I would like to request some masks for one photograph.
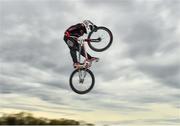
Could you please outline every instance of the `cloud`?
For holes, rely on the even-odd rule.
[[[36,1],[30,0],[26,1],[18,0],[13,1],[0,1],[1,18],[0,23],[0,94],[7,96],[14,95],[26,96],[30,99],[34,97],[39,99],[45,103],[38,106],[34,105],[21,104],[16,106],[14,102],[10,100],[13,105],[3,104],[3,108],[27,109],[28,110],[46,111],[50,113],[55,113],[55,110],[72,110],[70,113],[83,112],[94,112],[97,110],[106,110],[129,114],[136,112],[150,112],[148,105],[153,104],[168,104],[178,109],[179,91],[179,78],[180,74],[179,69],[179,27],[179,0],[174,0],[173,2],[169,0],[165,1],[160,0],[151,2],[140,0],[131,0],[111,1],[89,0],[84,1],[78,0],[76,2],[68,1],[48,0],[42,1],[40,0]],[[96,83],[94,89],[89,94],[82,96],[77,95],[71,91],[68,83],[70,74],[73,70],[72,63],[68,48],[63,40],[64,31],[70,26],[85,19],[90,19],[98,25],[106,26],[113,32],[114,40],[112,45],[106,52],[98,53],[88,50],[92,55],[100,57],[100,61],[92,66],[92,70],[96,78]],[[150,120],[149,123],[158,122],[157,120]],[[164,124],[172,121],[173,120],[162,121]],[[57,107],[58,106],[67,106],[67,108]],[[0,97],[6,102],[6,98]],[[138,122],[138,120],[132,120],[132,122]],[[55,109],[50,110],[51,106]],[[47,103],[50,107],[45,106]]]
[[[129,14],[122,17],[126,19],[120,19],[118,20],[129,21],[125,23],[128,30],[123,29],[118,32],[122,37],[123,41],[127,44],[128,52],[127,50],[127,55],[135,61],[138,69],[151,77],[162,81],[162,84],[165,84],[171,87],[179,88],[179,60],[178,56],[180,45],[177,39],[177,35],[176,35],[178,20],[180,19],[176,19],[177,14],[173,14],[175,7],[178,11],[177,5],[177,1],[173,2],[168,1],[160,5],[161,2],[156,2],[156,4],[143,2],[140,4],[136,4],[135,11],[128,13]],[[118,25],[119,29],[124,28],[124,23]],[[172,3],[172,7],[167,7],[168,3]]]
[[[142,123],[139,122],[144,122],[145,125],[178,125],[179,123],[179,119],[177,118],[169,118],[163,119],[165,118],[160,118],[158,119],[148,119],[140,120],[142,119],[136,120],[132,120],[118,121],[113,121],[115,122],[111,121],[107,121],[99,122],[99,124],[103,124],[116,125],[126,125],[137,124],[137,125]]]
[[[178,64],[166,65],[165,66],[156,64],[148,64],[150,65],[146,64],[145,67],[142,63],[140,67],[139,65],[139,69],[143,71],[151,76],[156,79],[156,78],[164,84],[165,84],[170,87],[179,88],[180,88],[179,79],[179,66]]]

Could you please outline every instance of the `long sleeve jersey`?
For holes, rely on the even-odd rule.
[[[78,37],[83,36],[84,32],[85,34],[86,32],[85,26],[81,23],[79,23],[77,24],[72,26],[67,29],[65,33],[67,36],[74,36]]]

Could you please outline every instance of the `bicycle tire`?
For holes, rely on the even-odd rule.
[[[92,82],[89,88],[83,91],[81,91],[75,88],[73,83],[72,80],[75,74],[76,73],[80,71],[77,69],[75,70],[74,70],[70,76],[69,83],[72,90],[76,93],[81,94],[85,94],[91,91],[94,86],[95,82],[95,78],[93,73],[91,73],[93,72],[88,69],[86,69],[86,72],[89,73],[90,77],[91,75]]]
[[[88,40],[89,38],[90,40],[93,33],[98,31],[99,30],[103,30],[107,32],[110,38],[109,42],[108,43],[105,47],[101,48],[98,48],[92,45],[91,42],[88,42],[89,47],[93,50],[97,52],[101,52],[109,48],[111,45],[113,41],[113,37],[112,33],[108,28],[101,26],[99,27],[98,27],[90,32],[88,36]]]

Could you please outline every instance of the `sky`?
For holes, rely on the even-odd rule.
[[[180,49],[180,0],[0,0],[0,114],[7,113],[12,113],[24,111],[33,113],[35,116],[39,116],[51,118],[67,118],[87,121],[98,125],[109,124],[107,125],[138,126],[157,126],[161,125],[166,126],[172,125],[175,126],[180,125]],[[69,84],[69,76],[73,70],[71,57],[67,46],[63,40],[64,31],[70,26],[81,22],[86,19],[90,20],[98,26],[105,26],[111,30],[114,38],[112,46],[107,50],[103,52],[94,52],[88,48],[88,52],[92,55],[100,58],[99,62],[93,65],[91,69],[95,75],[96,81],[95,86],[92,91],[85,95],[78,95],[71,90]]]

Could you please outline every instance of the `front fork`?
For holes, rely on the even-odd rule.
[[[82,85],[86,76],[86,72],[87,68],[85,66],[85,69],[79,69],[79,73],[78,71],[79,75],[79,83],[82,83]],[[79,57],[78,58],[80,64],[81,61],[81,51],[83,46],[85,48],[83,43],[80,43],[79,46]],[[85,54],[85,58],[87,58],[87,54],[88,53],[84,52]],[[84,50],[85,52],[85,49]],[[85,65],[86,65],[86,64],[85,63]]]
[[[86,76],[86,70],[79,70],[79,83],[83,84],[84,80]]]

